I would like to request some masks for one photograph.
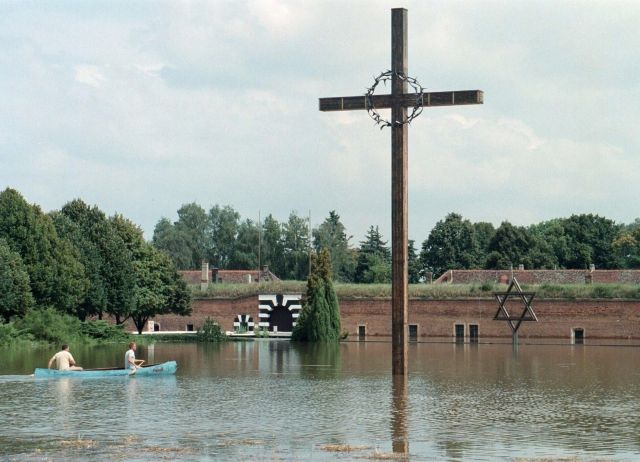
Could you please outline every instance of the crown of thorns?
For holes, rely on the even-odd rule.
[[[367,91],[365,95],[367,104],[367,111],[371,118],[375,121],[376,125],[380,125],[380,129],[387,127],[397,126],[405,124],[410,124],[413,119],[420,115],[423,109],[422,103],[423,99],[423,87],[418,83],[416,79],[405,75],[401,72],[387,70],[374,78],[374,83]],[[376,88],[381,82],[386,86],[387,82],[392,80],[394,76],[403,81],[407,82],[415,94],[415,103],[411,111],[405,121],[398,120],[392,121],[385,119],[378,113],[374,105],[373,96]]]

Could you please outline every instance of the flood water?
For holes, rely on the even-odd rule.
[[[0,350],[0,438],[0,460],[51,461],[260,460],[372,460],[404,458],[408,460],[621,461],[640,460],[640,347],[620,346],[521,345],[515,352],[510,345],[423,343],[410,345],[410,374],[406,382],[391,380],[391,344],[386,342],[348,342],[333,346],[300,346],[284,341],[255,340],[214,345],[161,343],[138,347],[138,357],[154,363],[174,359],[179,363],[177,376],[88,379],[39,379],[29,376],[35,367],[44,367],[55,350]],[[126,345],[71,349],[77,361],[86,368],[121,365]]]

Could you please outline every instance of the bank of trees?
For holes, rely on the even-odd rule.
[[[215,206],[208,211],[192,202],[180,208],[177,221],[172,222],[163,217],[156,225],[153,238],[154,245],[170,256],[180,269],[198,269],[203,258],[220,269],[248,269],[266,265],[283,280],[306,280],[309,270],[309,251],[329,250],[334,280],[342,282],[371,283],[389,283],[391,279],[391,253],[389,239],[382,235],[377,226],[371,224],[362,241],[354,243],[337,213],[333,210],[319,226],[311,230],[307,219],[292,212],[286,222],[279,222],[270,214],[261,223],[248,219],[243,220],[231,206]],[[585,269],[592,264],[600,269],[623,268],[640,268],[640,219],[629,225],[617,224],[609,219],[591,214],[585,214],[551,220],[527,226],[517,226],[505,221],[496,228],[492,223],[482,222],[473,223],[456,213],[450,213],[430,230],[418,249],[414,241],[409,241],[409,282],[414,283],[438,276],[448,269],[505,269],[522,264],[527,268],[547,268]]]
[[[438,222],[422,245],[420,257],[423,274],[430,272],[436,276],[449,269],[469,269],[474,268],[503,269],[522,264],[528,269],[536,268],[543,269],[584,269],[592,265],[599,269],[630,268],[640,268],[640,225],[637,221],[630,225],[620,225],[609,219],[591,214],[573,215],[568,218],[555,219],[528,226],[516,226],[505,220],[497,229],[489,223],[472,223],[458,214],[450,213],[445,219]]]
[[[89,206],[79,199],[67,203],[59,210],[46,214],[36,205],[29,204],[18,191],[9,188],[0,193],[0,319],[6,322],[23,318],[33,310],[51,310],[71,316],[81,321],[111,315],[119,325],[131,317],[140,331],[149,317],[165,313],[189,314],[190,302],[188,289],[171,259],[145,240],[139,227],[120,215],[108,217],[95,206]]]
[[[254,269],[261,265],[265,265],[282,279],[305,280],[309,271],[309,249],[310,237],[308,219],[292,212],[286,222],[279,223],[272,215],[267,215],[258,226],[258,222],[250,219],[242,220],[238,212],[229,206],[221,207],[217,205],[207,211],[197,204],[191,203],[182,206],[178,211],[178,220],[173,223],[163,217],[155,226],[152,242],[154,246],[167,254],[175,263],[179,269],[199,269],[203,258],[213,266],[223,269]],[[348,244],[340,245],[337,241],[331,240],[337,246],[336,258],[342,258],[340,252],[348,250]],[[346,236],[342,238],[347,242]]]

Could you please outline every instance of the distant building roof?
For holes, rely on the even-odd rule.
[[[208,270],[207,281],[202,281],[202,270],[185,270],[179,272],[188,284],[199,284],[203,282],[220,283],[245,283],[269,281],[277,281],[281,280],[277,276],[267,269],[261,270],[226,270],[214,268]]]
[[[513,270],[507,269],[505,270],[448,270],[433,282],[436,283],[444,283],[463,284],[493,282],[508,282],[512,273],[521,284],[541,284],[545,283],[564,284],[605,283],[640,283],[640,270],[568,270],[564,269],[556,270]]]

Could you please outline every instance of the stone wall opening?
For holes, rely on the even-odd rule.
[[[364,325],[358,325],[358,339],[360,340],[364,340],[366,336],[366,326]]]
[[[409,324],[408,329],[409,327],[409,341],[412,342],[417,342],[418,338],[418,325],[416,324]]]
[[[469,327],[469,339],[470,343],[478,343],[479,337],[479,326],[476,324],[470,324]]]

